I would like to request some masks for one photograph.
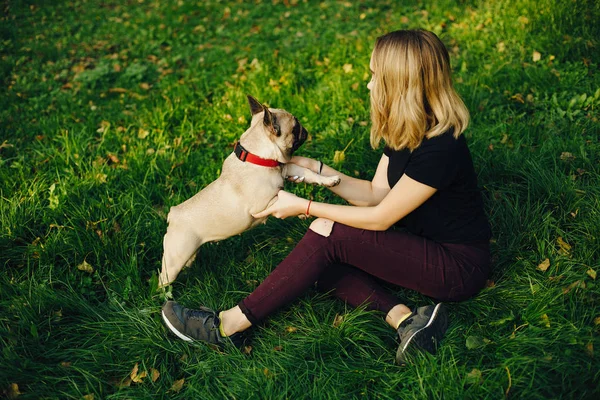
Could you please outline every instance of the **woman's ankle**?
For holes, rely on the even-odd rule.
[[[392,328],[397,329],[401,322],[408,318],[412,312],[412,310],[403,304],[398,304],[390,310],[386,316],[385,320]]]
[[[219,316],[221,323],[221,333],[226,336],[230,336],[236,333],[241,332],[247,329],[252,325],[245,315],[244,315],[238,305],[228,310],[222,311]]]

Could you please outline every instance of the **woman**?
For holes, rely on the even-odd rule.
[[[280,219],[304,214],[316,217],[307,233],[294,249],[253,292],[235,307],[219,313],[206,308],[195,310],[185,308],[174,302],[167,302],[163,308],[163,319],[171,331],[184,340],[199,340],[220,345],[229,339],[239,345],[243,339],[242,332],[302,294],[316,282],[319,289],[333,294],[354,307],[365,304],[367,308],[384,312],[386,322],[397,331],[400,341],[395,361],[403,364],[415,348],[434,353],[447,328],[447,313],[442,303],[411,309],[381,287],[379,280],[414,290],[441,301],[460,301],[475,295],[484,286],[490,270],[489,251],[490,228],[485,215],[469,150],[462,134],[468,125],[469,112],[452,86],[449,53],[435,34],[421,30],[404,30],[389,33],[377,39],[370,63],[372,78],[368,85],[371,99],[371,145],[375,150],[383,139],[385,146],[374,177],[369,181],[348,177],[314,159],[294,157],[291,162],[325,175],[341,175],[341,184],[330,189],[353,206],[312,202],[281,190],[273,206],[253,216],[258,218],[271,215]]]

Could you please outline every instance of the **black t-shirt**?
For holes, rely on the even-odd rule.
[[[421,183],[437,189],[436,193],[424,203],[401,220],[396,224],[404,227],[410,232],[439,242],[454,243],[475,243],[488,242],[491,236],[491,230],[484,211],[482,197],[477,185],[477,178],[467,144],[463,134],[455,140],[452,129],[443,134],[429,139],[424,139],[419,147],[411,153],[408,149],[395,151],[386,146],[383,153],[390,158],[387,174],[389,186],[393,187],[404,174]]]

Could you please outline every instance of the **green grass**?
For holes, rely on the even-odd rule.
[[[600,297],[595,272],[600,272],[600,41],[600,7],[596,1],[368,1],[360,2],[322,1],[225,2],[205,1],[79,1],[47,3],[4,1],[0,27],[0,278],[0,394],[17,396],[10,384],[18,384],[19,398],[78,398],[92,394],[97,399],[138,398],[381,398],[385,399],[462,398],[600,398]],[[375,38],[388,31],[419,26],[437,32],[450,49],[457,87],[472,113],[472,123],[467,134],[493,229],[494,270],[489,287],[470,301],[450,304],[451,326],[437,357],[424,356],[408,367],[394,366],[395,338],[378,314],[346,308],[341,302],[312,291],[253,331],[252,352],[244,354],[232,349],[222,354],[202,345],[187,345],[167,334],[158,314],[165,295],[154,292],[168,208],[188,198],[219,175],[221,163],[249,123],[246,94],[295,114],[312,135],[298,153],[319,158],[349,174],[370,180],[381,152],[369,149],[368,61]],[[176,281],[172,293],[181,303],[219,308],[234,305],[260,283],[303,235],[309,221],[276,220],[243,235],[203,246],[195,264]],[[340,202],[325,189],[290,185],[289,190],[324,201]],[[406,290],[391,288],[410,305],[429,303],[433,300]],[[122,385],[136,364],[149,375],[140,382]],[[351,143],[342,162],[333,164],[334,154]],[[94,268],[92,274],[77,268],[85,261]],[[547,257],[551,265],[544,273],[537,268]],[[185,381],[179,392],[171,387],[181,378]],[[341,325],[333,324],[336,314],[345,316]],[[154,383],[150,377],[153,368],[161,374]],[[561,250],[559,237],[571,247]]]

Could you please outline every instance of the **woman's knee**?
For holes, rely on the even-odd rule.
[[[318,234],[325,237],[329,237],[331,233],[334,223],[334,221],[324,218],[316,218],[311,224],[309,229]]]

